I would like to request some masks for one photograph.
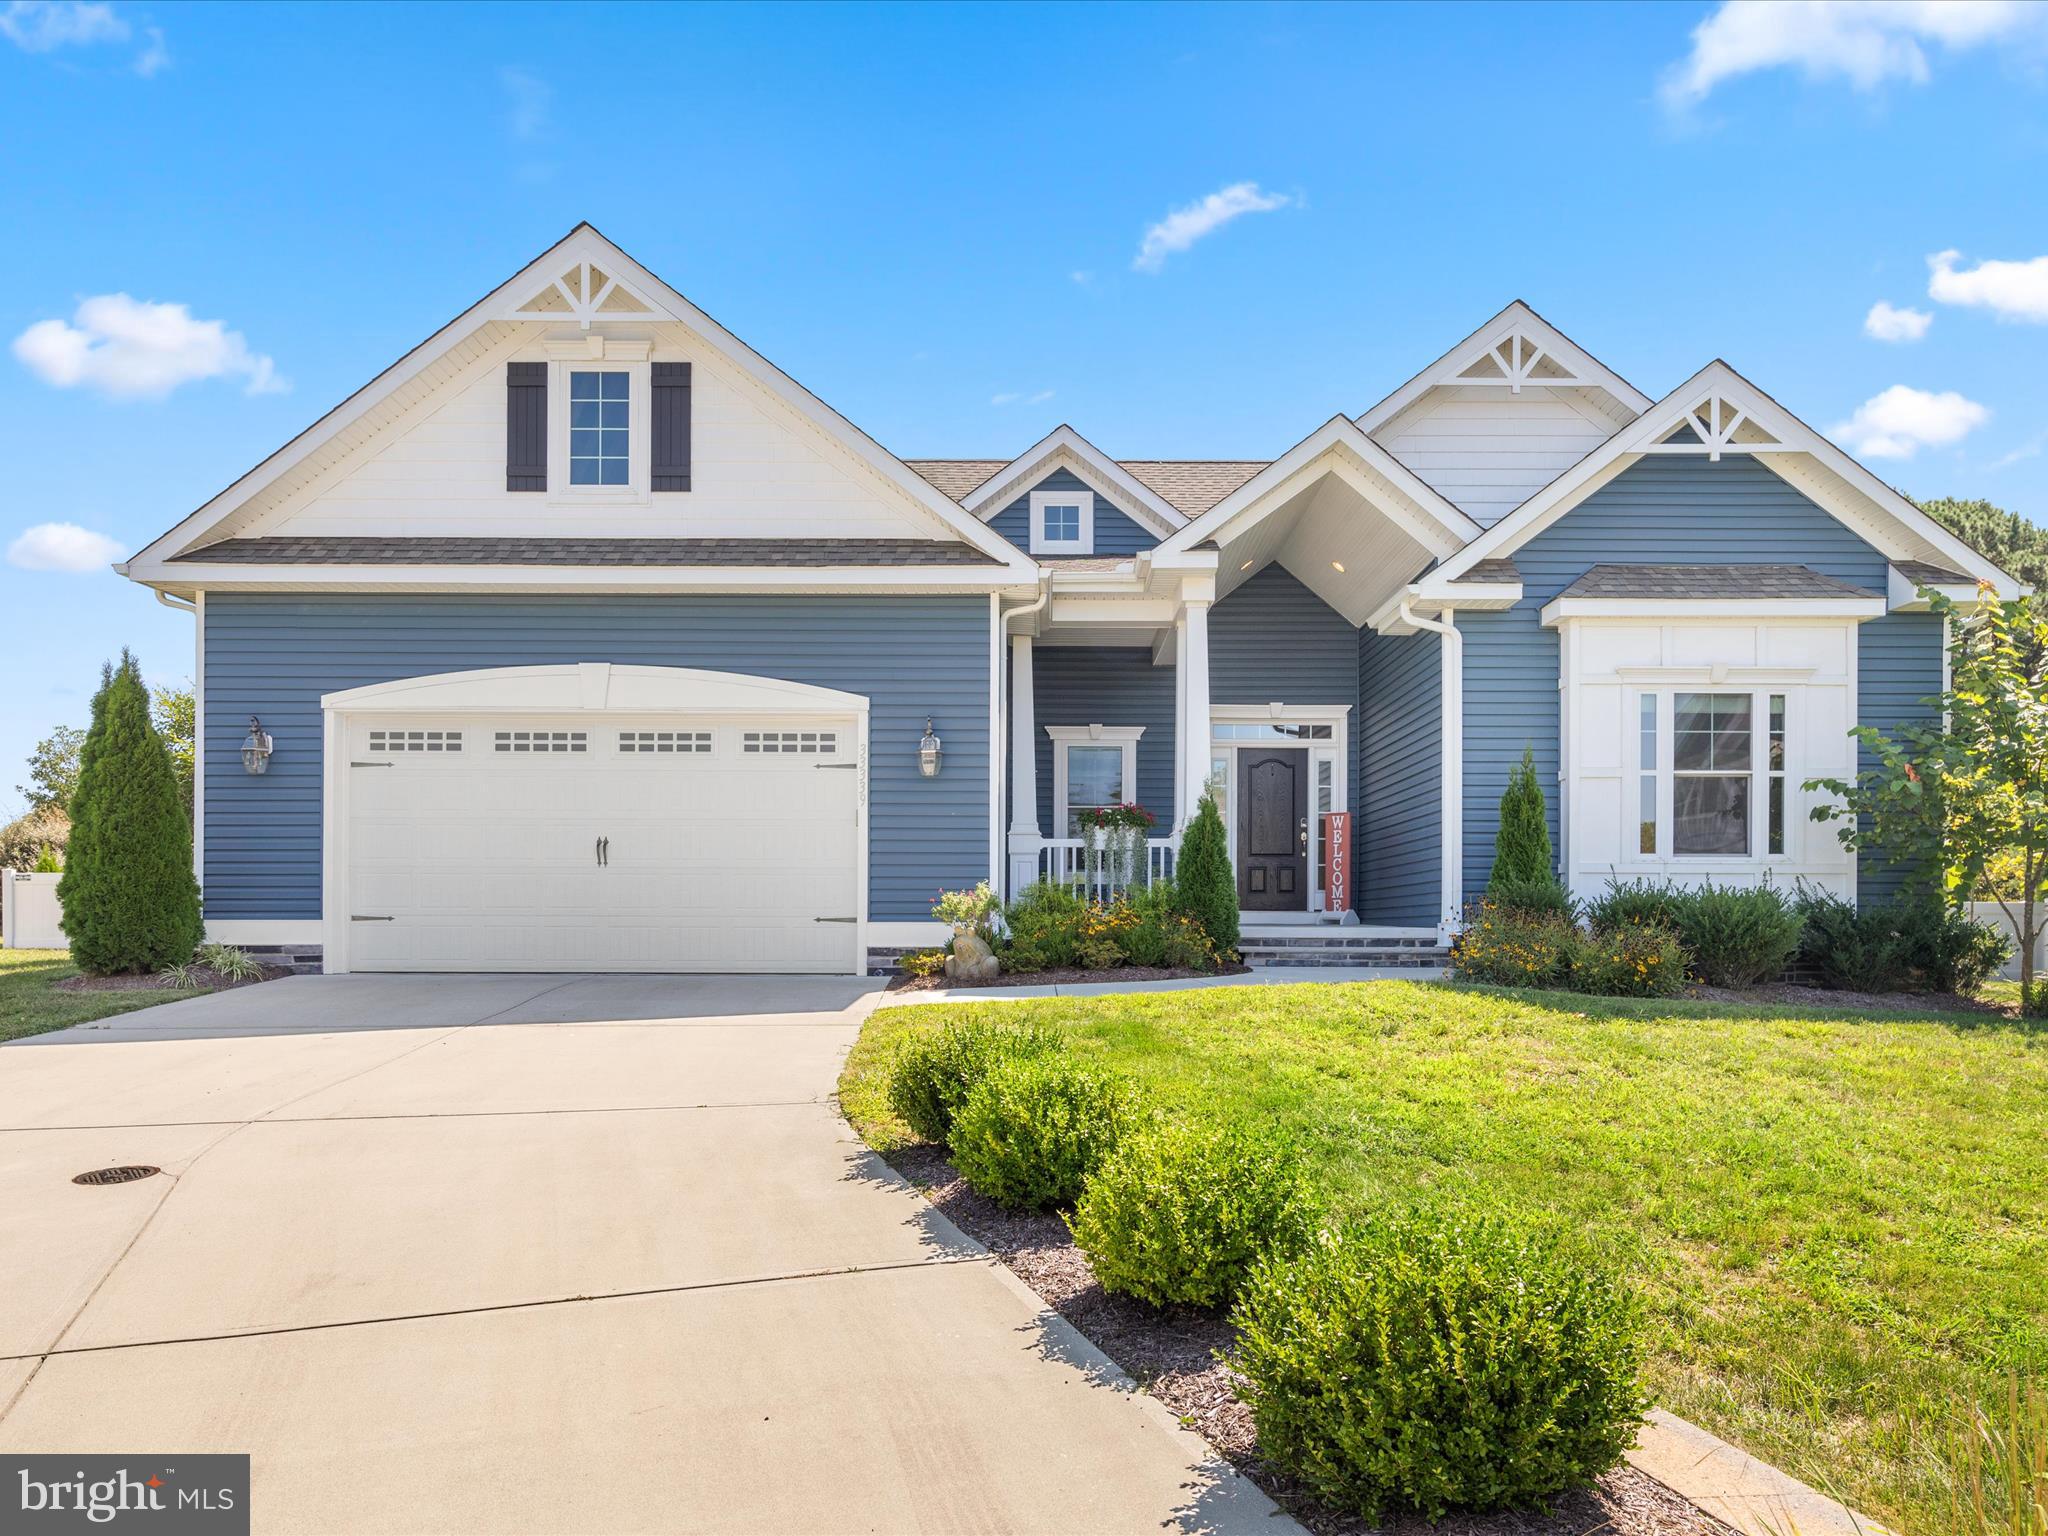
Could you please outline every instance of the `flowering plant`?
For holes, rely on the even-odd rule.
[[[1084,831],[1091,829],[1103,831],[1123,830],[1148,831],[1156,825],[1156,817],[1141,805],[1132,802],[1113,806],[1080,808],[1075,811],[1075,820]]]
[[[959,936],[987,927],[999,904],[987,881],[983,881],[971,890],[940,891],[932,910],[933,918],[945,923]]]

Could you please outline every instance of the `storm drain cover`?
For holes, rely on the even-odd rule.
[[[160,1169],[152,1166],[138,1165],[127,1165],[92,1170],[75,1176],[72,1183],[90,1186],[114,1185],[135,1181],[158,1174]]]

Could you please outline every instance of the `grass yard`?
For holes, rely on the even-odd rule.
[[[841,1077],[842,1104],[858,1130],[883,1149],[909,1138],[885,1105],[887,1062],[903,1036],[967,1014],[1062,1024],[1078,1050],[1127,1073],[1172,1110],[1277,1121],[1303,1134],[1341,1206],[1452,1195],[1550,1210],[1610,1248],[1640,1277],[1655,1327],[1651,1389],[1660,1403],[1907,1532],[1948,1524],[1948,1480],[1925,1432],[1965,1397],[2002,1400],[2009,1373],[2048,1375],[2048,1031],[1977,1015],[1860,1017],[1836,1012],[1487,991],[1434,983],[1379,982],[880,1009],[870,1019]]]
[[[54,982],[78,974],[65,950],[0,950],[0,1042],[20,1038],[197,995],[207,989],[147,991],[69,992],[55,989]]]

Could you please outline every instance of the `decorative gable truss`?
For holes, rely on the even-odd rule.
[[[576,260],[521,302],[497,305],[490,318],[511,321],[542,320],[550,322],[574,322],[587,331],[594,321],[668,321],[683,318],[603,266],[587,258]]]
[[[1502,561],[1645,456],[1686,455],[1717,461],[1726,456],[1751,455],[1893,561],[1915,568],[1930,564],[1974,582],[1989,581],[2003,598],[2019,595],[2018,583],[1834,444],[1719,359],[1643,411],[1640,416],[1412,586],[1405,596],[1421,612],[1455,603],[1461,583],[1470,584],[1485,563]],[[1894,592],[1893,607],[1913,606]]]
[[[1517,395],[1528,385],[1606,389],[1606,380],[1582,374],[1568,361],[1561,361],[1546,349],[1544,341],[1518,326],[1455,374],[1460,384],[1470,386],[1503,385]]]
[[[1712,390],[1685,411],[1683,419],[1662,438],[1646,445],[1639,451],[1653,455],[1706,456],[1711,461],[1719,461],[1725,454],[1801,452],[1797,445],[1788,443],[1754,420],[1743,406],[1717,390]]]

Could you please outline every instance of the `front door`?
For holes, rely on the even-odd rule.
[[[1254,911],[1307,911],[1306,750],[1257,748],[1241,751],[1239,764],[1238,859],[1240,908]]]

